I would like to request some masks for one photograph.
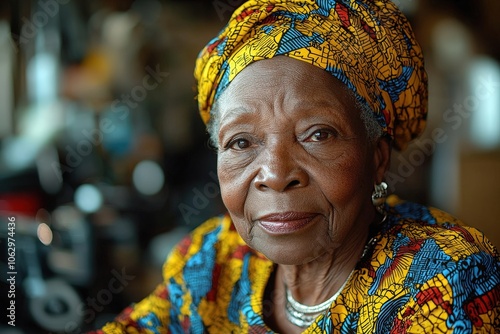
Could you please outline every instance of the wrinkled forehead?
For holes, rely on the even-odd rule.
[[[238,74],[222,93],[217,105],[218,109],[231,102],[238,101],[251,101],[277,98],[282,95],[289,99],[296,100],[302,103],[312,103],[327,100],[333,103],[339,103],[353,106],[356,102],[355,95],[339,80],[324,70],[308,63],[284,56],[280,56],[270,59],[260,60],[249,65]]]
[[[252,64],[240,72],[228,86],[219,100],[214,110],[217,114],[219,125],[236,121],[250,122],[261,119],[286,122],[283,126],[293,127],[296,122],[325,117],[334,117],[339,122],[344,123],[351,122],[359,125],[360,111],[354,95],[344,84],[324,70],[307,63],[283,56],[270,59],[261,60]]]

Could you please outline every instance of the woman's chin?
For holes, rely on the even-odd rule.
[[[321,243],[312,244],[311,242],[307,242],[307,246],[301,245],[296,243],[284,242],[279,242],[279,241],[271,244],[265,242],[261,243],[259,242],[250,246],[261,253],[267,258],[276,264],[287,265],[304,265],[314,261],[319,258],[332,251],[321,246]]]

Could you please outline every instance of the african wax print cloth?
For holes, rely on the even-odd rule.
[[[236,10],[223,30],[203,48],[196,61],[195,76],[197,80],[199,109],[205,124],[209,121],[211,108],[224,90],[241,71],[256,61],[284,55],[324,69],[347,86],[354,94],[361,105],[370,109],[386,135],[393,139],[395,148],[404,149],[410,140],[419,135],[424,129],[427,112],[427,79],[422,52],[407,19],[390,0],[251,0],[245,2]]]
[[[374,235],[378,241],[359,262],[347,283],[327,312],[318,316],[305,333],[500,333],[500,260],[496,249],[479,231],[463,224],[444,212],[412,203],[392,199],[387,220]],[[173,250],[164,266],[164,280],[149,297],[123,311],[123,313],[96,333],[274,333],[264,322],[265,303],[264,290],[276,265],[246,245],[233,227],[229,215],[212,219],[196,229]]]

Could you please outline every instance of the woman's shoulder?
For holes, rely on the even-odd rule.
[[[395,196],[390,196],[387,201],[388,222],[384,227],[386,233],[391,234],[395,237],[411,240],[421,243],[426,242],[432,242],[437,244],[442,250],[456,258],[460,258],[477,253],[486,253],[496,258],[496,261],[500,261],[500,257],[496,248],[480,230],[466,224],[452,215],[436,208],[426,206],[416,203],[402,200]]]
[[[450,214],[436,208],[409,201],[404,200],[395,195],[390,195],[386,201],[388,214],[398,218],[401,220],[410,220],[428,223],[429,224],[446,225],[450,224],[457,225],[465,225],[459,219]]]
[[[377,327],[395,331],[426,332],[444,332],[459,328],[468,333],[475,329],[490,333],[499,326],[497,320],[500,310],[500,259],[495,248],[480,231],[466,225],[451,215],[436,209],[391,197],[386,202],[387,217],[374,238],[376,242],[371,255],[360,266],[358,283],[349,292],[352,300],[356,300],[360,294],[363,301],[359,313],[368,315],[361,315],[359,323],[373,321]],[[371,310],[380,310],[373,315]]]
[[[240,259],[247,255],[261,258],[263,256],[256,252],[245,244],[234,227],[228,214],[211,218],[196,228],[179,242],[169,255],[163,267],[164,278],[169,278],[186,271],[186,268],[192,267],[201,270],[205,267],[210,268],[212,271],[217,264],[224,264],[235,258]]]

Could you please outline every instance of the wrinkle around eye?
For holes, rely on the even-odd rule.
[[[256,158],[257,154],[253,151],[252,153],[246,152],[242,154],[237,154],[240,152],[230,151],[232,150],[227,150],[219,153],[218,162],[219,166],[224,169],[224,173],[230,174],[240,174],[242,170],[246,168],[254,162]]]
[[[253,161],[258,154],[260,144],[256,142],[255,138],[248,138],[247,136],[237,135],[230,139],[222,146],[222,149],[219,153],[219,161],[223,163],[226,166],[236,166],[243,167],[247,165]],[[248,146],[238,148],[237,146],[238,142],[243,142]]]

